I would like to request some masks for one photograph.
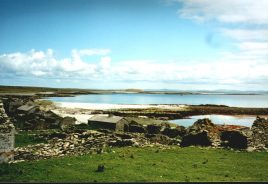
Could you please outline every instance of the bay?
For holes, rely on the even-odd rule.
[[[213,95],[209,94],[207,95],[203,94],[193,95],[166,94],[138,94],[98,94],[82,95],[78,95],[74,97],[53,97],[47,98],[55,102],[64,102],[87,103],[112,104],[179,104],[196,105],[205,104],[224,105],[236,107],[268,107],[268,94],[256,95]]]
[[[184,119],[170,120],[170,122],[187,127],[190,126],[199,119],[209,118],[214,124],[218,124],[235,125],[239,125],[244,126],[251,127],[253,123],[256,118],[256,116],[240,116],[222,115],[199,115],[197,116],[191,116],[188,118]],[[266,117],[264,116],[263,116],[261,117]]]

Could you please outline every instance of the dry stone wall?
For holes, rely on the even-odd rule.
[[[6,163],[13,160],[14,158],[14,148],[15,134],[15,130],[14,126],[10,121],[4,110],[3,105],[1,100],[0,103],[0,163]]]

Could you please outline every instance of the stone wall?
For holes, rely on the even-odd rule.
[[[15,128],[13,124],[10,121],[4,110],[3,105],[1,100],[0,103],[0,163],[6,163],[13,160],[14,158],[14,150],[15,132]]]

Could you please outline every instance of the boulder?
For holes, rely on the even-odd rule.
[[[251,128],[252,134],[252,141],[254,146],[263,145],[266,147],[268,147],[268,119],[257,117],[253,124]]]
[[[220,142],[219,130],[218,129],[216,125],[212,123],[210,119],[204,118],[206,119],[200,119],[196,121],[193,125],[187,128],[186,134],[182,139],[181,146],[199,145],[200,146],[217,146]]]
[[[98,167],[96,171],[97,172],[104,172],[105,167],[103,166],[105,165],[98,165]]]
[[[239,149],[246,149],[248,146],[248,137],[246,135],[239,131],[235,131],[236,130],[232,131],[222,131],[221,134],[222,146],[234,148]]]

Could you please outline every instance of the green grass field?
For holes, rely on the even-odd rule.
[[[0,181],[6,181],[10,182],[17,181],[24,181],[31,182],[35,181],[58,182],[76,181],[85,182],[122,182],[177,181],[268,181],[268,154],[264,152],[258,153],[237,152],[233,151],[216,149],[203,149],[196,147],[181,148],[177,147],[171,147],[171,149],[163,150],[156,148],[140,148],[126,147],[124,148],[114,148],[110,153],[102,154],[96,154],[80,156],[73,156],[61,158],[56,158],[44,160],[0,165]],[[103,164],[105,168],[104,172],[95,172],[99,164]]]

